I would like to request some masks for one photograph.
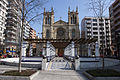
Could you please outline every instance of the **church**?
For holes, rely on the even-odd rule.
[[[80,35],[79,24],[78,9],[77,7],[76,10],[77,11],[70,11],[70,7],[68,10],[68,20],[67,22],[62,20],[61,19],[55,22],[54,19],[54,11],[52,7],[50,12],[45,11],[45,7],[44,9],[43,19],[42,34],[42,39],[53,39],[58,41],[59,42],[55,42],[51,44],[55,47],[55,52],[57,56],[61,57],[64,56],[64,51],[66,46],[67,47],[69,44],[69,42],[60,42],[59,40],[62,39],[60,40],[65,39],[69,39],[67,40],[74,39],[80,39]],[[60,39],[58,40],[56,39]]]
[[[68,10],[68,20],[67,22],[62,20],[61,19],[55,22],[54,19],[54,11],[52,7],[50,12],[46,12],[44,7],[43,21],[42,32],[42,38],[45,39],[79,39],[80,37],[79,23],[78,8],[76,8],[76,11],[70,11],[70,7]]]

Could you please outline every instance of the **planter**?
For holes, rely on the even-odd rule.
[[[6,76],[0,75],[0,80],[34,80],[34,79],[39,73],[39,71],[37,71],[37,72],[33,74],[30,76]]]
[[[88,79],[93,80],[120,80],[120,77],[94,77],[88,73],[87,72],[83,72],[83,73]]]

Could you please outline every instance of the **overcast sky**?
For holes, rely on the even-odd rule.
[[[61,16],[62,18],[62,20],[68,22],[68,11],[69,5],[72,12],[73,10],[76,11],[76,7],[78,6],[79,16],[79,24],[81,28],[81,20],[86,16],[94,16],[94,13],[93,15],[92,11],[89,10],[89,4],[90,0],[48,0],[50,1],[43,6],[46,8],[46,11],[51,11],[51,7],[53,7],[55,13],[54,14],[55,18],[55,22],[59,20]],[[41,22],[37,24],[31,24],[31,28],[32,26],[34,30],[35,29],[38,34],[38,32],[41,33],[42,31],[42,19]],[[110,11],[106,10],[105,16],[108,17],[109,17],[109,13],[108,12]]]

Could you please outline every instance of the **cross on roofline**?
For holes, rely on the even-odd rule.
[[[62,18],[63,17],[60,17],[60,21]]]

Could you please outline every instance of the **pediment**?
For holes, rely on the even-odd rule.
[[[54,23],[55,24],[66,24],[68,23],[62,20],[60,20]]]

